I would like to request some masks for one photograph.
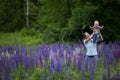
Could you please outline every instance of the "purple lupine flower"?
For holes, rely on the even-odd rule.
[[[114,47],[109,49],[111,49],[110,61],[110,65],[111,63],[113,65],[115,70],[116,70],[117,61],[114,55],[115,55],[115,50],[116,52],[117,48],[115,49],[116,46],[114,42],[112,45]]]
[[[46,54],[45,59],[48,60],[49,58],[50,48],[48,47],[46,47],[46,52],[45,50]]]
[[[46,61],[44,57],[42,55],[42,67],[45,68],[47,67]]]
[[[1,72],[0,73],[2,73],[2,75],[5,80],[10,80],[10,64],[11,66],[10,61],[6,56],[2,56],[1,58],[0,65],[1,71],[0,69]]]
[[[64,60],[68,59],[67,58],[67,53],[65,49],[64,51]]]
[[[41,50],[41,46],[40,46],[36,48],[36,56],[38,57],[38,61],[39,63],[38,64],[42,65],[42,55]]]
[[[69,54],[73,53],[70,51],[72,50],[69,44],[67,42],[66,46],[66,50],[68,54]]]
[[[3,65],[2,60],[0,57],[0,77],[3,71],[2,67],[3,69],[3,67],[2,63]]]
[[[17,68],[19,64],[18,61],[18,57],[17,56],[19,55],[14,54],[12,58],[13,58],[14,64],[15,62],[15,64]]]
[[[55,53],[57,53],[57,47],[59,47],[55,44],[51,46],[51,50]]]
[[[50,61],[50,67],[49,65],[50,71],[50,73],[53,74],[55,73],[56,63],[56,59],[54,54],[55,54],[51,49],[49,57]]]
[[[50,51],[49,57],[50,61],[53,61],[51,60],[55,58],[55,53],[51,50]]]
[[[57,72],[60,74],[62,71],[63,64],[63,60],[62,59],[58,59],[57,62]]]
[[[84,62],[82,62],[81,67],[81,80],[84,80],[84,76],[85,66]]]
[[[48,60],[49,58],[50,49],[47,45],[46,48],[44,52],[45,52],[45,59]]]
[[[11,67],[12,71],[15,71],[13,72],[17,71],[17,65],[14,59],[12,57],[10,60],[11,64]]]
[[[108,48],[106,48],[107,58],[107,63],[108,75],[108,79],[110,79],[110,49]]]
[[[17,44],[16,46],[15,44],[14,49],[14,54],[19,54],[20,52],[20,50]]]
[[[107,51],[108,51],[108,48],[105,48],[109,46],[105,45],[104,48],[104,66],[106,69],[107,65],[108,57],[107,56],[107,52],[109,54]],[[106,50],[106,49],[107,49],[107,50]]]
[[[40,51],[41,47],[39,45],[36,49],[36,54],[40,54],[41,52]]]
[[[50,64],[49,69],[50,73],[53,74],[56,72],[54,70],[52,64]]]
[[[58,66],[57,64],[57,60],[56,59],[52,59],[52,61],[51,61],[53,69],[56,71]]]
[[[64,44],[60,45],[60,56],[63,60],[64,58]]]
[[[43,59],[41,54],[40,56],[39,54],[39,57],[40,65],[42,65],[42,59]]]
[[[77,54],[76,56],[75,52],[73,52],[73,56],[74,54],[73,59],[73,67],[76,68],[77,64]]]
[[[99,47],[101,46],[97,44],[96,47],[97,45],[97,51],[99,59],[101,55],[101,51]]]
[[[24,64],[25,70],[28,69],[29,65],[29,61],[28,63],[29,59],[27,56],[24,60]]]
[[[107,74],[109,80],[110,78],[110,56],[111,52],[110,54],[110,49],[108,45],[107,44],[104,50],[104,52],[106,59],[106,66],[107,70],[108,74],[107,72],[108,76]]]
[[[4,79],[6,80],[10,80],[10,73],[5,73],[4,75]]]
[[[69,53],[67,53],[67,66],[70,66],[71,64],[71,57]]]
[[[51,60],[50,69],[53,70],[54,69],[57,73],[61,73],[63,64],[62,60],[59,58],[59,55],[56,55],[59,53],[55,54],[55,53],[51,51],[50,56],[50,62]]]
[[[82,58],[80,54],[79,53],[78,60],[78,70],[80,71],[81,70]]]
[[[113,77],[109,80],[120,80],[120,77]]]
[[[25,45],[21,47],[21,53],[25,55],[27,55],[27,50]]]
[[[89,72],[90,73],[89,76],[89,80],[93,80],[94,75],[94,71],[95,67],[93,66],[95,66],[93,61],[91,61],[89,65],[90,65]]]
[[[29,63],[29,68],[32,69],[34,68],[35,58],[34,56],[33,56],[29,58],[29,62],[28,65]]]
[[[2,51],[1,46],[0,48],[0,57],[2,53]]]
[[[78,69],[79,70],[81,71],[81,80],[84,80],[84,77],[85,67],[89,67],[85,64],[88,64],[86,62],[88,61],[85,61],[84,56],[83,57],[81,53],[81,56],[79,53],[78,61],[79,59],[78,64],[79,62],[78,66],[79,64]]]
[[[1,48],[3,53],[7,52],[6,51],[6,49],[3,45],[2,48]]]
[[[10,55],[12,52],[12,46],[10,44],[7,49],[7,50]]]
[[[118,62],[118,59],[120,59],[120,47],[114,52],[114,56],[117,62]]]

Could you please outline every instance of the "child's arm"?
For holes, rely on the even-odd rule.
[[[93,28],[91,25],[90,27],[91,31]]]
[[[92,30],[97,26],[90,26],[90,29]]]
[[[103,29],[104,26],[103,25],[98,27],[101,29]]]

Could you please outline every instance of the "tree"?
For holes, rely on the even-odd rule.
[[[13,31],[21,29],[24,25],[24,18],[25,20],[24,15],[24,0],[18,0],[20,1],[16,0],[18,1],[11,0],[7,1],[9,0],[0,0],[0,27],[1,25],[0,31],[6,32],[9,31]]]

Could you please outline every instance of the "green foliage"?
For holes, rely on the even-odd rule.
[[[75,7],[73,11],[72,9],[72,15],[70,19],[69,20],[69,26],[72,27],[77,27],[81,28],[82,26],[87,25],[87,26],[90,25],[91,19],[94,18],[93,12],[97,9],[97,6],[94,6],[90,3],[88,2],[83,6],[80,5]]]
[[[104,39],[108,41],[109,40],[115,41],[116,40],[120,40],[118,33],[119,34],[120,34],[119,29],[120,31],[120,23],[118,23],[120,20],[120,18],[118,18],[120,15],[119,16],[120,12],[119,10],[120,6],[119,3],[117,1],[113,1],[111,2],[107,0],[105,1],[103,1],[103,2],[96,11],[95,13],[96,15],[94,16],[98,19],[99,19],[101,25],[104,25],[104,29],[102,31]]]
[[[0,31],[5,32],[9,31],[13,31],[21,29],[24,25],[25,24],[23,24],[25,20],[24,13],[24,9],[23,4],[24,6],[24,0],[18,1],[10,0],[9,2],[6,0],[0,0],[0,27],[1,25]]]
[[[13,45],[17,44],[24,45],[25,44],[27,46],[36,46],[42,43],[43,41],[42,36],[43,35],[39,33],[34,31],[35,30],[26,29],[22,29],[24,30],[20,30],[22,31],[18,33],[19,32],[11,33],[1,33],[0,42],[0,46],[4,45],[8,46],[9,45]]]
[[[91,33],[93,31],[90,31],[89,26],[92,26],[94,21],[95,20],[96,20],[100,21],[100,25],[104,25],[104,28],[101,32],[103,36],[105,41],[114,40],[112,41],[116,40],[120,41],[120,38],[118,34],[120,34],[120,17],[119,19],[120,13],[120,0],[110,0],[112,1],[106,0],[96,0],[98,1],[92,0],[83,0],[85,1],[79,0],[70,0],[72,1],[66,0],[63,1],[59,0],[51,0],[53,1],[47,0],[30,0],[29,3],[29,17],[30,25],[29,29],[26,28],[22,29],[22,28],[26,26],[26,0],[17,1],[11,0],[8,4],[8,1],[0,0],[0,31],[3,32],[20,31],[21,35],[29,35],[31,36],[39,34],[41,35],[43,40],[47,43],[58,42],[75,42],[83,38],[82,35],[84,31],[90,32]],[[113,36],[114,34],[114,38]]]
[[[51,73],[47,70],[43,68],[35,68],[33,73],[30,75],[29,80],[43,80],[42,77],[46,78],[44,79],[46,80],[47,80],[47,79],[50,74]]]
[[[89,27],[91,24],[91,20],[95,19],[94,18],[93,12],[94,14],[94,12],[97,8],[97,6],[93,6],[91,3],[87,2],[84,6],[78,5],[80,6],[76,5],[76,6],[72,11],[72,15],[70,19],[69,18],[68,27],[70,30],[68,31],[72,33],[69,35],[73,36],[77,36],[75,37],[74,38],[78,40],[81,39],[82,39],[82,35],[84,31],[83,32],[84,28],[88,27],[87,28],[89,29],[88,25]]]
[[[13,71],[11,72],[11,76],[13,76],[15,80],[25,80],[25,75],[23,74],[25,74],[24,70],[24,66],[23,65],[19,65],[17,71]]]

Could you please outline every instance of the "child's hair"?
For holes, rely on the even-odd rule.
[[[99,23],[96,19],[94,22],[94,26],[97,26],[95,25],[99,26]]]

